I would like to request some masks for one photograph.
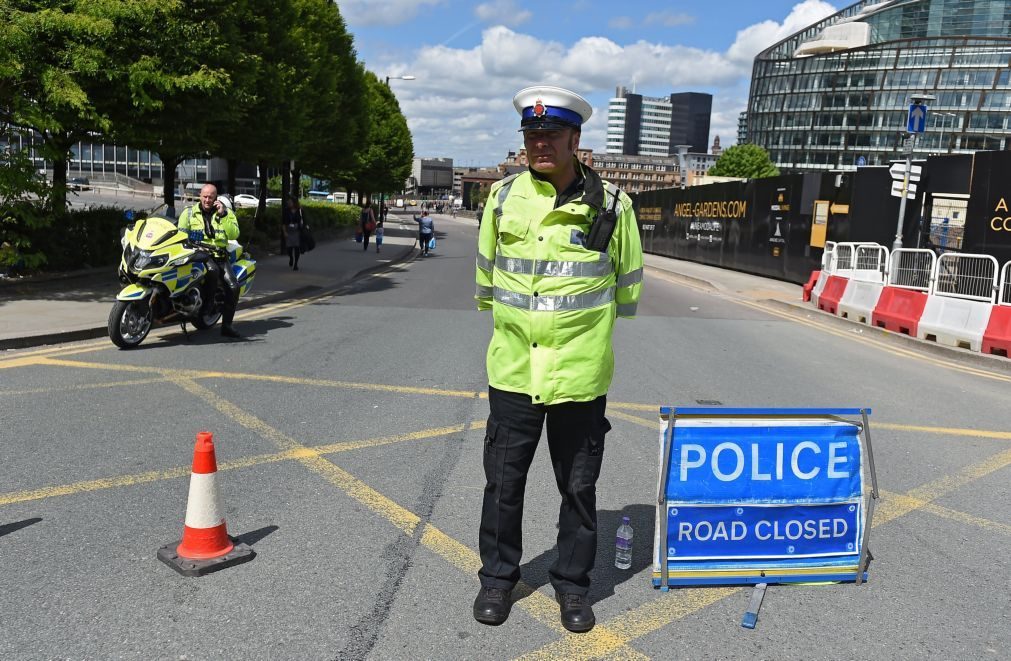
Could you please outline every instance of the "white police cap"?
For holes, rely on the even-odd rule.
[[[578,128],[592,116],[592,107],[584,98],[568,90],[556,86],[539,85],[522,89],[513,97],[513,105],[521,116],[521,131],[532,130],[557,130],[567,128]]]

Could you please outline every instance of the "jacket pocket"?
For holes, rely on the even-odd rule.
[[[512,214],[506,210],[501,218],[499,219],[498,226],[499,233],[503,240],[521,240],[527,235],[530,224],[529,218]]]

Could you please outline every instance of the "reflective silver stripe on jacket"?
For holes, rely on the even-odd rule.
[[[627,287],[641,282],[643,278],[643,268],[640,268],[625,274],[620,275],[617,279],[617,287]]]
[[[517,258],[510,258],[498,255],[495,261],[495,268],[511,273],[522,274],[530,274],[549,277],[605,277],[613,273],[613,267],[607,255],[602,253],[602,258],[592,262],[536,260]]]
[[[476,296],[480,298],[491,298],[493,295],[493,288],[489,286],[476,285]]]
[[[495,286],[494,291],[494,300],[508,306],[534,311],[584,310],[607,304],[614,300],[614,288],[574,295],[544,296],[533,296],[509,291]]]
[[[495,207],[494,212],[496,220],[500,219],[503,213],[502,208],[507,197],[512,184],[515,179],[520,174],[514,174],[504,179],[503,183],[498,192],[496,209]]]
[[[605,190],[605,196],[604,207],[605,209],[610,208],[611,203],[611,199],[618,197],[620,193],[620,189],[608,182],[604,184]]]
[[[636,315],[637,309],[637,303],[627,303],[625,304],[618,304],[616,311],[617,315],[622,316],[630,317]]]
[[[477,267],[487,272],[491,272],[494,267],[494,263],[489,259],[478,253],[477,256]]]

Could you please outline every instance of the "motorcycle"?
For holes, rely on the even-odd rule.
[[[225,297],[221,282],[213,284],[214,278],[208,278],[207,262],[216,257],[224,258],[224,251],[216,246],[201,242],[202,233],[189,234],[165,218],[151,217],[136,222],[126,230],[122,238],[123,253],[119,267],[119,279],[125,286],[119,293],[108,318],[108,332],[113,344],[124,349],[134,348],[142,343],[155,323],[181,322],[184,332],[186,322],[201,330],[213,327],[221,317]],[[255,275],[256,263],[237,241],[228,241],[228,265],[232,268],[240,288],[240,298],[248,293]]]

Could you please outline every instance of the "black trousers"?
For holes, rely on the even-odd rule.
[[[594,565],[597,543],[596,494],[595,485],[600,473],[605,437],[611,426],[605,417],[606,395],[589,402],[573,402],[554,405],[534,404],[528,395],[503,391],[489,387],[489,400],[491,413],[488,419],[483,458],[486,479],[479,538],[482,567],[478,573],[483,587],[512,589],[520,578],[520,562],[522,554],[522,519],[527,475],[546,420],[549,451],[561,502],[558,518],[558,558],[549,570],[550,581],[558,592],[586,594],[590,583],[589,574]]]
[[[230,264],[226,258],[221,260],[213,258],[207,261],[208,273],[215,280],[214,288],[220,282],[225,294],[222,309],[222,324],[229,327],[232,323],[239,298],[239,286]]]

